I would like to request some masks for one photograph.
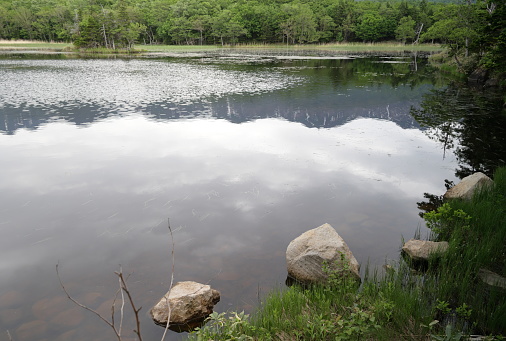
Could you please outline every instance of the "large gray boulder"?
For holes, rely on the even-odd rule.
[[[457,198],[464,199],[471,199],[475,191],[485,186],[491,185],[493,182],[490,178],[481,172],[478,172],[464,178],[456,185],[448,190],[444,195],[444,199],[453,199]]]
[[[448,242],[445,241],[441,242],[426,241],[413,239],[411,239],[407,242],[406,242],[402,248],[402,251],[414,261],[418,262],[422,261],[426,262],[432,254],[439,253],[444,253],[448,248]]]
[[[344,276],[351,276],[360,281],[360,276],[359,272],[360,266],[345,242],[330,224],[323,224],[317,228],[307,231],[292,241],[288,246],[286,253],[287,268],[289,277],[305,284],[320,283],[325,283],[328,278],[328,274],[323,270],[324,264],[327,264],[331,270]]]
[[[220,301],[220,293],[212,288],[208,285],[190,281],[176,283],[160,300],[150,311],[150,314],[155,323],[164,326],[168,323],[170,328],[177,331],[188,331],[200,325],[213,311],[214,305]]]

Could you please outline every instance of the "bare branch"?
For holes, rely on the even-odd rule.
[[[486,5],[487,7],[487,12],[490,14],[488,15],[492,15],[496,8],[496,4],[492,2],[493,3],[490,3]]]
[[[96,311],[80,303],[70,296],[63,283],[59,274],[59,270],[58,268],[59,264],[56,264],[56,272],[61,286],[66,295],[67,295],[68,299],[72,301],[72,302],[80,307],[93,313],[109,326],[112,328],[118,340],[121,341],[121,337],[114,325],[114,324],[109,321]]]
[[[133,299],[127,286],[122,272],[115,272],[118,277],[119,277],[122,289],[126,294],[127,296],[133,311],[134,311],[136,323],[136,330],[133,331],[137,334],[139,341],[142,341],[142,338],[140,330],[140,323],[139,312],[142,308],[143,307],[136,308]]]
[[[121,298],[122,302],[121,303],[120,313],[120,317],[119,334],[121,335],[123,321],[124,315],[124,306],[125,304],[124,293],[122,289],[121,279],[119,277],[118,279],[120,288],[119,290],[121,293]],[[122,272],[122,269],[120,265],[120,272]]]
[[[171,249],[171,260],[172,264],[171,273],[171,278],[170,282],[169,291],[166,295],[166,297],[168,297],[172,288],[174,279],[175,265],[175,246],[172,229],[170,225],[170,218],[168,218],[168,227],[171,239],[172,248]],[[168,301],[168,298],[166,298],[167,307],[168,311],[168,315],[167,322],[161,341],[164,341],[167,331],[168,331],[171,314],[171,308]]]
[[[111,321],[112,325],[116,326],[115,321],[115,306],[118,295],[121,291],[121,287],[119,287],[114,296],[113,302],[111,308]],[[122,336],[121,335],[121,324],[120,322],[120,327],[118,330],[118,335]]]
[[[9,339],[9,341],[13,341],[12,337],[9,331],[10,330],[6,330],[7,335]]]

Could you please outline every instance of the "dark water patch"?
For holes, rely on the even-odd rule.
[[[428,136],[441,144],[444,150],[453,149],[459,164],[454,174],[459,178],[463,178],[476,172],[482,172],[492,177],[496,168],[506,164],[506,111],[503,105],[503,93],[495,93],[490,89],[484,92],[461,85],[453,83],[443,89],[433,90],[426,94],[421,104],[421,109],[412,109],[412,115],[422,126],[432,128],[427,131]]]

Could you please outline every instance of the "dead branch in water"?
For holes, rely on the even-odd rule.
[[[142,337],[140,331],[140,326],[139,311],[143,308],[139,306],[138,310],[135,305],[132,297],[128,288],[122,272],[121,269],[119,272],[115,272],[115,274],[119,277],[121,289],[122,289],[122,292],[126,293],[127,296],[133,311],[134,311],[136,323],[136,327],[138,327],[133,331],[137,334],[139,341],[142,341]]]
[[[125,279],[121,266],[119,271],[113,272],[118,276],[119,288],[116,293],[111,308],[111,318],[109,320],[97,311],[79,302],[71,296],[64,285],[59,273],[59,264],[56,264],[56,271],[60,284],[68,299],[78,306],[94,314],[112,329],[118,341],[122,340],[121,332],[122,330],[124,314],[125,294],[134,313],[136,325],[136,329],[133,330],[139,341],[142,341],[142,337],[140,329],[140,320],[139,313],[142,307],[136,308],[133,298],[128,288],[127,283],[128,275]],[[169,291],[166,296],[168,296],[173,285],[174,280],[175,260],[175,254],[174,252],[175,246],[172,229],[170,225],[170,219],[168,219],[168,225],[171,241],[171,260],[172,264]],[[115,315],[116,311],[115,307],[118,294],[121,294],[121,301],[119,326],[116,325]],[[166,327],[161,340],[164,341],[166,334],[168,330],[171,313],[171,309],[167,301],[168,313],[168,318]],[[10,341],[12,341],[9,331],[7,331]]]
[[[142,337],[140,331],[140,322],[139,313],[141,306],[137,309],[126,283],[126,280],[123,274],[121,266],[119,271],[115,272],[119,279],[119,283],[120,287],[116,293],[111,308],[111,319],[110,321],[100,313],[93,309],[79,302],[71,296],[64,285],[59,273],[59,263],[56,266],[56,271],[60,284],[68,299],[78,306],[93,313],[112,329],[118,341],[122,340],[121,334],[124,315],[124,309],[125,299],[124,295],[125,293],[134,312],[136,323],[136,329],[133,330],[137,335],[139,341],[142,341]],[[116,326],[115,315],[115,306],[118,294],[121,293],[121,299],[122,301],[120,311],[120,322],[119,327]]]
[[[103,316],[95,310],[90,308],[87,306],[79,302],[70,295],[64,285],[61,279],[59,272],[59,264],[56,264],[56,271],[60,284],[68,299],[72,301],[73,303],[82,308],[93,313],[94,314],[110,327],[114,332],[118,340],[121,341],[121,330],[117,329],[115,325],[114,316],[114,302],[113,300],[112,311],[112,316],[111,318],[112,322],[108,320]]]

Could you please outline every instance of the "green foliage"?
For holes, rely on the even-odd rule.
[[[413,40],[415,37],[416,31],[415,33],[415,28],[416,22],[410,17],[412,16],[408,16],[406,17],[402,17],[395,31],[395,33],[396,39],[402,41],[403,44],[405,44],[407,40]]]
[[[392,18],[387,16],[383,16],[378,13],[371,12],[363,15],[358,23],[355,28],[355,33],[357,38],[365,42],[384,40],[390,38],[394,35],[395,27],[395,23]]]
[[[190,334],[190,340],[208,340],[239,341],[254,340],[251,336],[245,335],[254,331],[255,329],[249,321],[249,316],[243,312],[239,313],[235,312],[229,314],[213,312],[206,320],[207,324],[203,328],[198,328]]]
[[[481,60],[481,65],[486,68],[495,72],[502,73],[506,72],[506,63],[503,62],[506,60],[506,3],[503,1],[488,1],[487,6],[488,16],[486,16],[487,22],[482,28],[480,36],[480,44],[481,50],[485,52]]]
[[[455,311],[458,316],[465,319],[465,320],[469,320],[471,318],[472,310],[466,303],[463,303],[461,306],[457,307]]]
[[[437,236],[437,240],[447,240],[456,228],[461,229],[462,231],[470,229],[470,224],[472,217],[461,209],[453,209],[449,203],[445,203],[436,210],[424,214],[424,218],[427,224],[427,227],[431,229]]]
[[[235,2],[228,0],[115,0],[101,1],[63,0],[15,1],[0,0],[0,39],[32,39],[50,41],[77,41],[77,47],[131,48],[133,43],[140,41],[149,44],[164,43],[192,45],[197,44],[234,44],[240,42],[300,44],[351,41],[376,42],[395,38],[403,42],[412,39],[412,30],[422,27],[424,32],[432,25],[431,14],[436,5],[422,0],[419,6],[409,2],[380,3],[373,1],[335,0],[302,1],[296,0],[278,0],[270,2],[253,0]]]
[[[450,309],[449,304],[447,301],[437,299],[436,301],[436,305],[434,307],[435,311],[440,314],[444,315],[448,315],[451,311],[451,307]]]
[[[318,40],[317,25],[315,15],[309,6],[304,4],[294,3],[296,4],[284,4],[282,7],[283,16],[284,18],[280,24],[280,28],[287,42],[294,44],[297,43],[310,43]]]

